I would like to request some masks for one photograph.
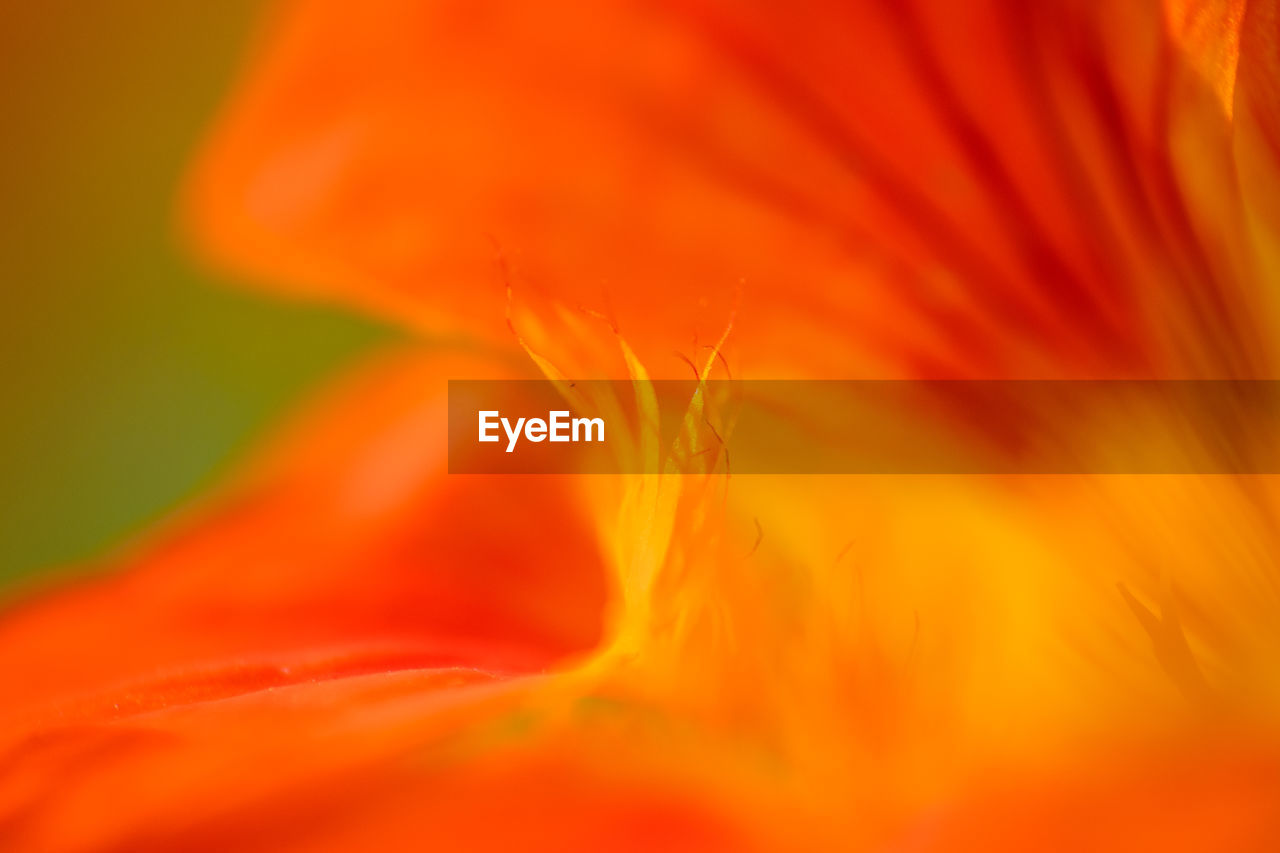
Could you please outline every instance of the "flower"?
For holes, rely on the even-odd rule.
[[[1267,849],[1280,839],[1280,696],[1274,489],[1269,477],[749,478],[710,474],[499,479],[445,474],[443,380],[452,377],[656,377],[711,373],[798,378],[1271,378],[1280,93],[1275,3],[1265,2],[911,2],[468,2],[300,0],[282,13],[214,134],[188,192],[191,227],[206,255],[248,279],[378,312],[423,338],[363,369],[232,484],[100,579],[18,604],[0,624],[4,666],[0,835],[31,848],[580,849]]]

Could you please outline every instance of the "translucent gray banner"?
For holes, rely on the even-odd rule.
[[[1280,381],[729,381],[506,381],[456,380],[449,382],[449,471],[456,474],[600,473],[873,474],[1280,474]]]

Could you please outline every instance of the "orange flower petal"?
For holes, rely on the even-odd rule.
[[[1188,749],[1185,743],[1168,752],[1143,754],[1119,745],[1109,756],[1090,756],[1071,768],[1057,768],[1056,773],[986,781],[983,796],[919,822],[905,849],[960,851],[1019,850],[1060,851],[1106,851],[1159,850],[1168,853],[1196,853],[1207,850],[1258,851],[1275,849],[1280,843],[1280,814],[1274,806],[1280,799],[1280,756],[1272,746],[1206,742]]]
[[[670,352],[714,342],[734,316],[734,337],[750,370],[848,375],[864,371],[990,375],[1241,375],[1257,373],[1263,350],[1248,309],[1264,297],[1249,282],[1250,249],[1236,238],[1228,114],[1240,28],[1238,2],[1116,8],[1111,4],[990,0],[953,9],[933,3],[617,3],[432,3],[374,0],[354,9],[333,0],[307,0],[290,9],[220,127],[191,193],[195,228],[210,254],[256,277],[355,302],[435,330],[501,335],[504,267],[517,286],[611,318],[657,375],[683,371]]]
[[[347,382],[237,484],[142,548],[127,570],[12,607],[0,625],[0,705],[6,714],[30,710],[116,714],[323,677],[417,666],[465,666],[516,672],[537,670],[598,643],[607,588],[604,566],[582,510],[562,479],[530,477],[503,481],[446,475],[444,374],[467,370],[483,376],[484,367],[410,352],[383,360]]]
[[[801,222],[718,182],[682,151],[696,117],[709,108],[764,135],[772,130],[759,105],[721,98],[724,64],[653,11],[571,2],[538,5],[377,1],[357,9],[335,2],[302,3],[288,17],[218,133],[192,191],[196,229],[212,254],[253,275],[362,303],[436,330],[504,337],[504,280],[497,267],[505,262],[518,290],[549,291],[561,305],[586,308],[617,320],[624,335],[650,356],[661,341],[653,369],[686,369],[669,351],[716,341],[732,315],[738,287],[756,287],[753,276],[767,273],[760,286],[777,293],[815,265],[833,270],[837,251]],[[817,291],[787,308],[813,320],[831,308],[826,294]]]
[[[1234,94],[1234,148],[1240,189],[1250,215],[1249,234],[1261,257],[1261,274],[1273,282],[1280,273],[1280,34],[1280,11],[1273,0],[1249,3],[1241,28],[1238,80]],[[1268,308],[1272,317],[1280,314],[1273,288],[1269,288]]]
[[[415,670],[304,683],[112,721],[59,727],[4,753],[0,773],[0,839],[20,849],[61,850],[124,847],[131,850],[408,849],[427,843],[438,849],[533,850],[757,849],[765,845],[744,828],[775,809],[765,801],[755,816],[735,811],[725,792],[696,785],[700,759],[710,755],[682,739],[648,733],[625,713],[611,714],[619,725],[590,724],[585,708],[564,705],[545,678],[495,681],[469,670]],[[773,833],[794,837],[804,829],[778,823]]]

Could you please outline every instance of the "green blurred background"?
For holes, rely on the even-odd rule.
[[[0,482],[0,590],[41,571],[86,560],[139,531],[209,483],[288,405],[361,349],[388,334],[352,317],[221,286],[185,257],[174,229],[174,198],[180,177],[238,67],[264,4],[247,0],[60,0],[6,5],[0,32],[0,99],[5,127],[0,156],[0,412],[4,470]]]

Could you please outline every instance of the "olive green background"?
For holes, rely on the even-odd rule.
[[[0,99],[4,132],[0,144],[0,511],[0,591],[40,571],[84,562],[144,528],[208,484],[294,400],[386,332],[339,312],[282,301],[216,282],[185,256],[176,232],[174,212],[177,185],[211,117],[236,76],[263,5],[246,0],[59,0],[6,6],[0,30]]]

